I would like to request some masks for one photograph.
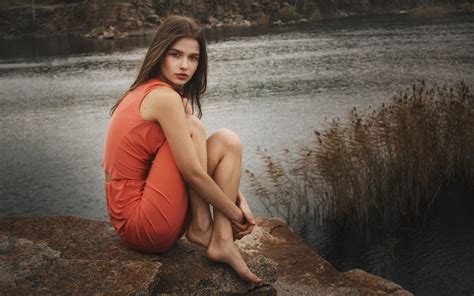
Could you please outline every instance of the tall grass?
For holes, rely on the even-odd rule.
[[[300,230],[310,224],[332,221],[342,228],[348,227],[357,229],[359,234],[365,237],[374,231],[391,231],[400,227],[410,227],[424,222],[430,216],[440,195],[455,187],[474,193],[474,99],[467,86],[461,82],[451,87],[435,85],[428,88],[423,81],[394,96],[392,104],[381,106],[370,114],[360,115],[354,107],[345,121],[336,119],[329,123],[324,131],[316,132],[312,144],[301,148],[295,156],[287,151],[280,161],[263,150],[258,149],[266,171],[264,177],[249,173],[252,187],[270,213],[283,218],[292,226]]]

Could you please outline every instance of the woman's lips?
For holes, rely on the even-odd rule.
[[[187,80],[188,76],[187,74],[178,73],[177,75],[176,73],[177,78],[181,80]]]

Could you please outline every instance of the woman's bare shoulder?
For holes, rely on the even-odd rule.
[[[170,101],[172,102],[177,100],[179,102],[181,101],[181,97],[178,92],[177,93],[174,89],[167,87],[158,87],[149,92],[145,98],[150,98],[150,100],[156,103],[167,103],[165,102]]]
[[[166,87],[158,87],[149,92],[144,98],[141,104],[140,108],[140,112],[143,119],[148,120],[156,119],[162,113],[171,111],[182,105],[181,100],[181,96],[174,90],[170,88]]]

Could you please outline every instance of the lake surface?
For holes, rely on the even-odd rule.
[[[393,94],[422,79],[429,83],[450,84],[462,80],[474,88],[474,15],[452,17],[419,19],[398,16],[342,19],[309,26],[257,30],[253,29],[209,34],[209,84],[203,103],[203,119],[209,134],[221,127],[230,128],[239,134],[245,147],[244,167],[259,174],[263,172],[256,149],[259,145],[277,157],[285,148],[295,152],[301,144],[310,144],[315,130],[323,128],[326,118],[344,117],[353,106],[364,111],[390,101]],[[0,64],[0,215],[75,215],[96,219],[107,219],[103,189],[103,172],[100,165],[104,135],[108,119],[108,110],[133,81],[146,50],[149,38],[102,42],[72,38],[45,40],[1,41]],[[461,277],[444,291],[442,283],[431,290],[411,276],[391,278],[419,295],[429,295],[432,290],[441,294],[470,295],[474,292],[474,285],[468,280],[474,278],[474,239],[474,230],[469,228],[456,247],[450,248],[447,241],[447,254],[438,255],[453,263]],[[257,216],[268,215],[248,185],[248,178],[244,175],[241,186]],[[415,253],[422,252],[426,245],[421,239]],[[380,263],[374,268],[367,266],[373,273],[384,267]],[[427,271],[424,267],[419,272],[424,275]],[[422,258],[429,261],[431,254]]]

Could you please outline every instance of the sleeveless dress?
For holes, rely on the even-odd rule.
[[[171,87],[157,79],[151,79],[126,95],[111,117],[106,134],[102,165],[104,169],[112,178],[104,184],[105,189],[108,213],[113,226],[122,240],[130,247],[141,251],[152,252],[161,252],[170,248],[184,233],[188,219],[188,199],[186,185],[177,167],[168,145],[163,131],[158,122],[143,120],[140,114],[140,106],[143,99],[149,92],[158,87]]]

